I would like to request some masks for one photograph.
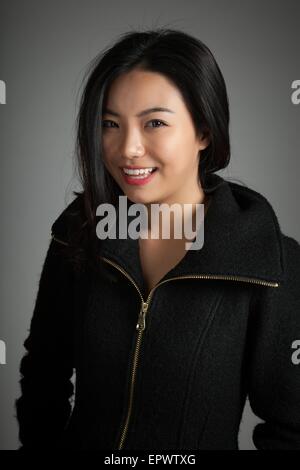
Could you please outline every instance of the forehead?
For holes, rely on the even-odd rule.
[[[184,106],[184,104],[180,90],[176,86],[169,78],[162,74],[156,72],[140,70],[135,69],[120,76],[113,81],[108,90],[105,97],[105,107],[113,109],[116,111],[129,110],[133,108],[137,111],[148,107],[159,106],[178,108]]]

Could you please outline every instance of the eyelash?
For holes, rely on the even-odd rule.
[[[161,126],[156,126],[152,127],[154,129],[159,128],[167,125],[162,121],[157,119],[154,119],[147,122],[156,122],[156,123],[158,122],[162,124],[162,126],[160,125]],[[103,125],[105,123],[110,122],[115,124],[114,121],[109,120],[106,120],[102,121],[102,126],[102,127],[107,129],[109,128],[113,128],[109,126],[107,127]]]

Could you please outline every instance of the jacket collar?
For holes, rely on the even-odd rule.
[[[175,277],[194,275],[201,275],[239,278],[250,282],[254,280],[270,283],[280,283],[283,277],[282,248],[281,234],[277,218],[271,206],[264,196],[249,188],[236,183],[226,181],[218,175],[211,174],[204,192],[212,197],[204,221],[204,244],[200,250],[188,250],[183,259],[160,280],[161,281]],[[139,255],[139,247],[138,240],[126,239],[104,240],[102,244],[101,256],[111,260],[127,272],[139,286],[145,287]],[[128,217],[128,224],[132,218]]]
[[[211,174],[207,180],[207,187],[202,189],[211,198],[204,222],[204,243],[202,248],[198,250],[188,250],[183,259],[160,280],[161,281],[175,277],[194,275],[207,276],[211,278],[222,278],[255,281],[259,283],[280,283],[284,276],[282,245],[282,237],[277,218],[272,207],[265,197],[246,186],[227,181],[217,174]],[[128,274],[143,291],[145,287],[139,255],[139,242],[130,238],[124,239],[111,239],[107,238],[99,243],[99,253],[101,257],[109,260],[116,264]],[[68,234],[72,229],[65,214],[82,201],[77,197],[62,213],[52,225],[52,235],[62,241],[68,239]],[[128,226],[132,218],[128,217]]]

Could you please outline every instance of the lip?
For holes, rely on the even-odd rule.
[[[145,178],[139,179],[137,179],[125,174],[121,167],[121,172],[126,183],[132,185],[144,185],[151,181],[154,177],[158,170],[158,169],[155,171],[149,174],[150,175]],[[142,167],[124,167],[127,168],[133,169],[135,168],[137,169]]]
[[[153,166],[150,166],[150,165],[146,167],[134,166],[128,165],[130,166],[124,166],[119,168],[132,169],[142,169],[149,168],[153,168]]]

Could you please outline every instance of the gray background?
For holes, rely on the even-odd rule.
[[[220,175],[237,178],[266,196],[276,212],[283,232],[300,241],[299,201],[299,139],[300,105],[294,105],[291,100],[291,83],[300,78],[299,1],[198,1],[163,1],[159,0],[127,2],[116,0],[110,4],[106,1],[9,1],[0,2],[0,78],[7,83],[7,103],[0,106],[0,131],[1,177],[0,192],[2,225],[1,242],[1,311],[0,338],[6,342],[7,363],[0,366],[0,449],[14,449],[18,447],[17,426],[13,406],[15,398],[19,396],[19,363],[24,352],[22,344],[28,332],[42,265],[50,238],[50,227],[54,220],[72,198],[71,190],[81,188],[74,176],[72,159],[74,150],[75,122],[81,80],[89,61],[121,33],[133,28],[169,27],[181,29],[200,38],[213,52],[225,78],[230,99],[232,155],[230,166]],[[247,401],[240,429],[239,440],[241,449],[254,449],[251,437],[254,424],[260,420],[252,414]]]

